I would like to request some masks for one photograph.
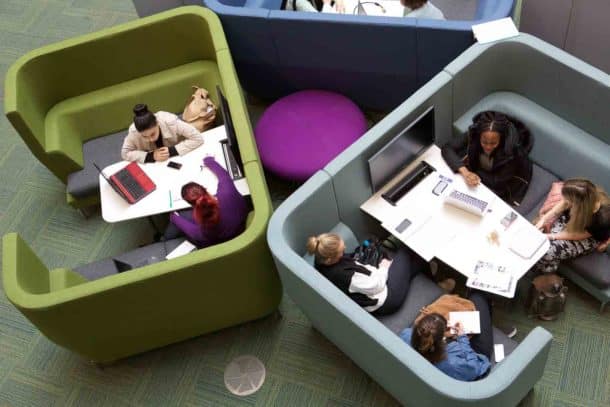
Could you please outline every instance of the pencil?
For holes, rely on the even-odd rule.
[[[169,190],[169,207],[171,208],[173,207],[173,203],[171,190]]]

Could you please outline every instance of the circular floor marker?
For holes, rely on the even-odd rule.
[[[240,396],[246,396],[252,394],[260,389],[265,380],[266,372],[265,366],[256,356],[247,355],[236,357],[226,368],[224,375],[224,381],[227,388],[231,393]]]

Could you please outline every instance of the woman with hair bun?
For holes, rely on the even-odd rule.
[[[489,303],[481,293],[475,292],[468,298],[474,303],[476,308],[479,312],[480,318],[481,333],[470,338],[464,333],[463,328],[459,323],[454,326],[448,326],[446,319],[438,313],[429,314],[420,319],[413,327],[406,329],[400,333],[401,339],[412,347],[425,358],[446,374],[455,379],[465,381],[474,381],[486,376],[491,366],[490,361],[493,348],[493,331]],[[445,334],[447,330],[452,330],[452,335]]]
[[[173,156],[186,154],[203,144],[203,138],[197,129],[181,120],[175,115],[168,112],[160,111],[155,114],[149,111],[146,104],[136,104],[133,110],[134,114],[133,124],[130,126],[122,147],[121,154],[122,159],[126,161],[137,161],[141,163],[160,161],[164,161]]]
[[[507,203],[518,206],[526,194],[532,175],[533,165],[528,156],[533,146],[533,137],[525,126],[519,121],[502,113],[491,111],[486,111],[476,115],[465,137],[454,138],[441,149],[442,156],[452,170],[462,175],[467,185],[473,187],[481,183],[486,186]]]
[[[345,244],[342,238],[334,233],[324,233],[309,238],[306,246],[308,253],[315,256],[314,265],[316,269],[342,291],[367,311],[380,315],[390,314],[396,311],[402,306],[408,291],[411,279],[421,270],[429,266],[418,256],[409,252],[405,246],[396,252],[391,261],[387,259],[382,260],[378,267],[361,264],[345,253]]]
[[[179,212],[175,212],[170,215],[170,225],[165,234],[166,239],[176,237],[181,231],[194,244],[200,248],[224,242],[235,237],[244,231],[246,219],[248,214],[248,208],[245,198],[239,193],[227,171],[218,164],[213,157],[205,157],[203,163],[218,177],[218,184],[216,196],[211,195],[202,185],[192,182],[184,185],[181,190],[182,198],[192,205],[193,209]]]

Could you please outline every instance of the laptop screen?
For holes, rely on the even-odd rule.
[[[380,189],[397,174],[412,162],[430,146],[434,143],[435,132],[434,121],[434,107],[432,106],[413,121],[395,137],[368,160],[371,183],[374,193]]]
[[[235,130],[232,120],[230,112],[228,103],[221,90],[217,84],[216,86],[221,113],[229,145],[232,151],[236,161],[240,168],[243,168],[243,165],[239,151]]]

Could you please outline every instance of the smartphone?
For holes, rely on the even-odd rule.
[[[517,219],[517,215],[515,212],[511,211],[501,220],[501,226],[502,224],[505,228],[506,229]]]
[[[169,161],[167,165],[168,167],[173,168],[179,170],[182,166],[182,164],[177,162]]]
[[[436,185],[432,191],[432,193],[438,196],[445,190],[448,185],[448,183],[444,180],[440,180]]]

